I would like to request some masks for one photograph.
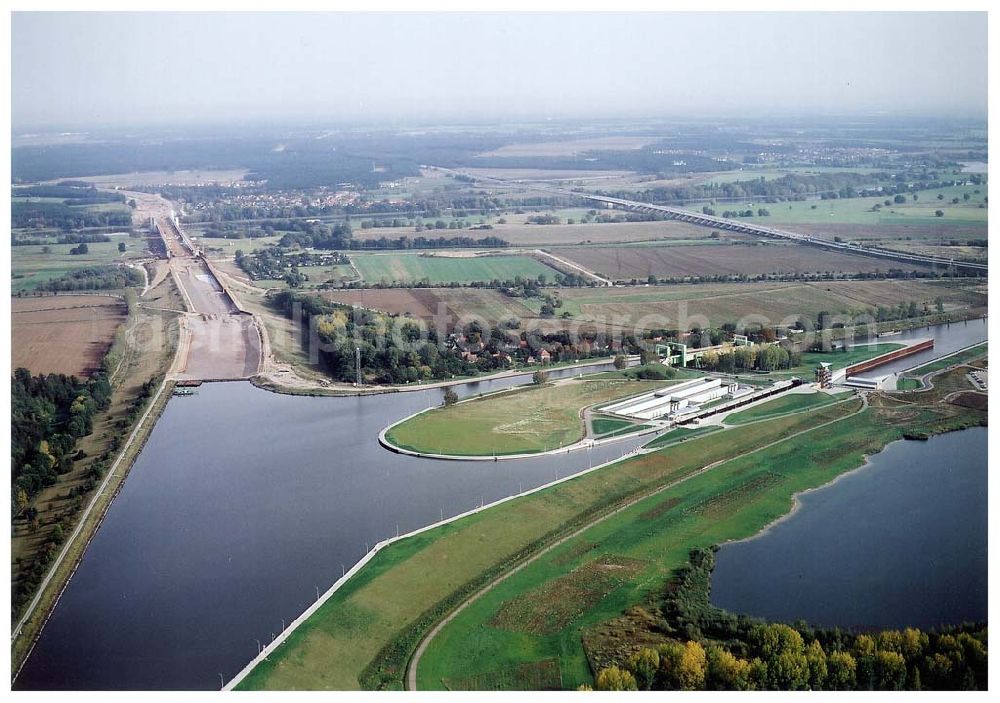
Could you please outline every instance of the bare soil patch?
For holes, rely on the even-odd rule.
[[[89,295],[68,295],[12,299],[12,364],[14,368],[25,367],[35,374],[59,373],[84,377],[96,372],[112,343],[118,326],[127,319],[127,307],[122,299],[109,296]]]
[[[661,278],[673,278],[686,276],[743,274],[754,275],[777,273],[794,274],[821,272],[871,272],[892,267],[892,263],[870,257],[859,256],[804,246],[763,244],[735,245],[705,245],[650,247],[569,247],[560,249],[560,254],[586,268],[618,280],[646,278],[651,275]]]

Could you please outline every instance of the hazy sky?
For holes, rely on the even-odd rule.
[[[987,98],[987,22],[985,13],[779,14],[399,14],[15,13],[12,18],[12,121],[16,129],[43,124],[77,124],[298,116],[334,120],[395,117],[399,119],[626,115],[649,116],[892,112],[985,117]]]

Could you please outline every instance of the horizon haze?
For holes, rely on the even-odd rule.
[[[371,13],[114,13],[16,12],[12,14],[12,124],[15,130],[94,126],[273,120],[317,121],[542,120],[579,116],[611,118],[681,116],[844,115],[985,118],[987,107],[987,15],[983,13]]]

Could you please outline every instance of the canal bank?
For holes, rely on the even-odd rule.
[[[533,458],[506,464],[420,460],[386,452],[376,440],[386,421],[441,402],[443,389],[369,397],[305,398],[265,392],[245,383],[202,384],[196,396],[172,398],[76,572],[15,683],[16,688],[104,689],[109,688],[218,689],[220,672],[229,680],[258,653],[257,640],[264,644],[300,614],[377,543],[617,459],[643,442],[640,438],[571,455]],[[468,396],[529,380],[512,378],[495,381],[465,383],[457,391]],[[552,375],[575,374],[576,369],[562,369]]]
[[[409,459],[388,453],[377,445],[377,432],[386,422],[441,402],[441,390],[366,398],[300,398],[261,392],[245,383],[207,385],[196,397],[176,399],[169,407],[134,472],[46,630],[18,688],[218,688],[220,672],[228,680],[318,598],[321,584],[332,584],[378,542],[529,489],[583,469],[572,455],[477,466]],[[463,396],[496,389],[498,382],[472,382],[459,387]],[[593,455],[595,464],[618,457],[618,451]],[[161,440],[178,431],[186,446]],[[80,652],[80,641],[88,642],[88,651]]]

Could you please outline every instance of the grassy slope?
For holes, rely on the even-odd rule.
[[[582,533],[507,580],[466,609],[435,638],[421,662],[418,684],[420,688],[442,688],[444,678],[461,681],[473,675],[558,656],[564,689],[593,682],[581,640],[581,631],[621,614],[628,607],[648,601],[663,586],[671,570],[685,563],[689,550],[751,535],[789,510],[792,494],[828,481],[863,462],[863,455],[879,451],[889,442],[902,437],[902,426],[880,416],[878,409],[870,409],[796,440],[732,461],[639,504]],[[516,633],[489,624],[501,607],[522,595],[528,604],[528,612],[538,610],[542,623],[546,615],[541,609],[552,606],[551,584],[558,578],[605,555],[637,561],[642,568],[606,596],[561,627],[556,623],[551,634]]]
[[[842,416],[858,407],[853,401],[804,414],[725,431],[726,442],[720,442],[716,432],[652,454],[632,458],[524,498],[520,498],[382,550],[364,570],[292,635],[284,647],[250,674],[239,687],[246,689],[356,689],[366,666],[409,625],[455,591],[563,525],[571,525],[630,494],[647,491],[746,449],[762,445],[824,420]]]
[[[611,418],[595,417],[591,423],[594,434],[599,435],[608,433],[631,426],[633,423],[628,421]]]
[[[725,419],[727,424],[743,424],[773,417],[784,414],[823,406],[834,402],[838,399],[825,393],[796,393],[786,395],[752,408],[734,414]]]
[[[523,256],[458,257],[422,256],[414,254],[370,255],[357,254],[351,257],[365,281],[378,282],[383,279],[389,281],[420,281],[426,278],[432,283],[444,284],[453,282],[466,283],[478,281],[511,280],[518,276],[535,279],[541,273],[553,281],[556,271],[529,257]]]
[[[535,387],[469,401],[448,407],[431,410],[413,418],[392,429],[386,437],[395,444],[410,450],[440,454],[483,455],[543,451],[576,442],[584,436],[583,422],[578,412],[585,406],[647,391],[664,386],[669,382],[589,381],[568,382],[540,387]]]

